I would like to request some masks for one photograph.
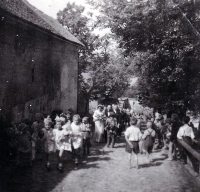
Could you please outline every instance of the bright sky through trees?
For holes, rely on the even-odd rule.
[[[54,18],[56,18],[57,14],[59,10],[63,10],[63,8],[65,8],[67,3],[70,2],[70,3],[74,2],[78,5],[82,5],[87,7],[85,8],[89,7],[85,4],[85,0],[27,0],[28,2],[34,6],[48,15]]]

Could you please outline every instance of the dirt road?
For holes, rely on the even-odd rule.
[[[55,158],[52,165],[52,171],[48,173],[44,167],[44,162],[38,162],[31,168],[26,169],[24,168],[18,169],[20,168],[8,169],[1,173],[0,191],[7,192],[47,192],[51,191],[54,192],[127,192],[131,191],[138,192],[184,192],[188,191],[195,192],[200,192],[200,179],[191,174],[185,166],[176,161],[166,161],[167,155],[166,156],[167,151],[163,151],[155,152],[153,165],[149,165],[147,159],[144,155],[139,155],[139,169],[134,168],[130,169],[128,165],[127,155],[124,149],[125,145],[123,141],[116,143],[116,148],[107,148],[102,144],[98,145],[94,144],[91,150],[91,155],[84,159],[82,164],[76,171],[72,160],[67,160],[65,163],[65,169],[63,173],[59,173],[56,169],[57,162]]]

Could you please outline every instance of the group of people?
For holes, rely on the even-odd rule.
[[[138,154],[142,152],[146,154],[150,163],[153,161],[152,154],[152,150],[160,148],[169,149],[168,160],[172,160],[176,157],[177,139],[182,139],[191,146],[195,136],[189,117],[185,116],[181,123],[177,114],[172,114],[171,118],[163,118],[162,114],[155,117],[148,115],[132,113],[129,109],[120,108],[116,105],[109,105],[106,107],[102,105],[98,105],[91,117],[82,117],[69,111],[66,114],[62,113],[56,116],[46,116],[45,119],[41,113],[37,113],[35,116],[35,122],[28,128],[27,123],[22,123],[13,129],[8,129],[8,134],[10,137],[10,144],[11,148],[17,148],[18,152],[26,153],[26,152],[31,151],[31,160],[34,161],[42,154],[46,160],[46,166],[47,170],[50,170],[51,164],[51,159],[53,154],[57,155],[58,163],[58,170],[63,171],[63,160],[66,155],[67,154],[71,153],[77,169],[82,155],[90,155],[91,137],[95,143],[105,142],[107,147],[115,147],[116,140],[121,138],[123,132],[124,133],[126,144],[125,150],[129,155],[129,165],[132,166],[131,164],[132,154],[135,154],[136,163],[136,167],[138,167]],[[182,156],[184,160],[186,160],[185,156],[187,152],[183,150]],[[20,160],[18,154],[18,161]]]
[[[63,158],[66,151],[72,154],[76,167],[79,163],[80,159],[80,153],[83,148],[83,155],[90,154],[90,140],[91,124],[89,124],[89,117],[83,117],[82,120],[79,114],[72,115],[69,111],[65,115],[64,113],[57,115],[55,119],[50,118],[50,115],[43,119],[43,115],[41,113],[37,113],[35,117],[35,121],[32,125],[28,131],[26,124],[24,123],[19,124],[16,130],[12,140],[13,147],[17,147],[18,151],[25,153],[31,150],[31,160],[34,161],[38,158],[41,153],[45,157],[46,161],[46,167],[48,171],[50,168],[52,154],[56,154],[58,158],[58,170],[61,171],[63,170]],[[18,145],[15,143],[18,142]]]
[[[162,149],[169,149],[168,154],[168,158],[167,160],[171,161],[176,159],[180,159],[183,163],[187,163],[187,158],[188,152],[177,142],[179,139],[182,140],[192,147],[193,142],[197,142],[194,138],[198,139],[198,135],[195,135],[193,130],[196,129],[190,121],[190,117],[186,116],[180,120],[177,114],[172,114],[171,118],[165,119],[160,114],[154,121],[154,118],[146,118],[138,119],[132,116],[130,122],[131,126],[126,129],[125,133],[126,145],[126,150],[129,154],[129,163],[131,168],[131,161],[132,153],[134,153],[136,158],[136,167],[138,167],[138,153],[145,153],[148,157],[150,164],[153,160],[152,155],[152,151],[158,149],[158,147],[162,147]],[[178,158],[177,149],[179,154],[179,158]]]
[[[95,125],[95,129],[94,136],[96,142],[101,142],[106,141],[108,147],[111,143],[111,145],[113,148],[116,138],[121,136],[122,132],[124,131],[126,127],[130,126],[130,119],[132,115],[130,111],[130,109],[119,108],[117,104],[113,104],[111,105],[106,106],[100,105],[99,104],[96,111],[95,109],[93,116],[93,120]]]

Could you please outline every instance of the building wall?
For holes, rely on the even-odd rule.
[[[76,110],[77,104],[77,86],[78,64],[78,56],[77,47],[65,41],[56,38],[23,22],[19,21],[18,19],[14,19],[7,14],[0,13],[0,109],[2,113],[6,114],[7,118],[12,119],[15,121],[20,121],[25,118],[31,118],[37,112],[42,112],[47,114],[56,109],[65,111],[69,108]]]

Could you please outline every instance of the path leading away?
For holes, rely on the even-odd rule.
[[[130,169],[128,165],[127,156],[124,148],[126,144],[122,143],[118,143],[114,149],[110,148],[106,148],[98,150],[97,149],[92,151],[93,155],[89,156],[86,163],[87,165],[85,170],[84,163],[80,169],[73,172],[63,179],[59,186],[55,187],[52,191],[68,191],[97,192],[128,192],[132,191],[143,192],[157,192],[161,191],[166,192],[176,192],[189,191],[200,192],[200,179],[192,175],[188,171],[185,166],[175,161],[172,162],[164,160],[167,158],[166,151],[154,152],[154,163],[150,166],[147,159],[144,155],[140,155],[139,160],[140,165],[138,170],[135,168]]]
[[[147,159],[144,154],[139,156],[139,169],[134,168],[130,169],[128,165],[127,154],[125,151],[125,146],[124,142],[118,142],[115,149],[103,147],[103,144],[98,145],[94,144],[91,150],[91,155],[86,158],[76,171],[75,169],[73,161],[65,161],[65,169],[63,173],[59,173],[56,169],[57,160],[56,162],[56,158],[52,165],[53,170],[48,173],[44,168],[44,162],[38,162],[30,169],[24,170],[22,169],[18,170],[17,168],[14,170],[1,173],[0,191],[11,192],[23,191],[28,192],[44,192],[48,191],[57,192],[128,192],[132,191],[137,192],[161,192],[159,191],[168,192],[200,192],[200,181],[199,177],[195,177],[187,168],[187,166],[181,164],[177,161],[166,161],[167,155],[166,156],[167,151],[153,152],[154,159],[154,163],[150,166]],[[3,187],[1,189],[1,183]]]

